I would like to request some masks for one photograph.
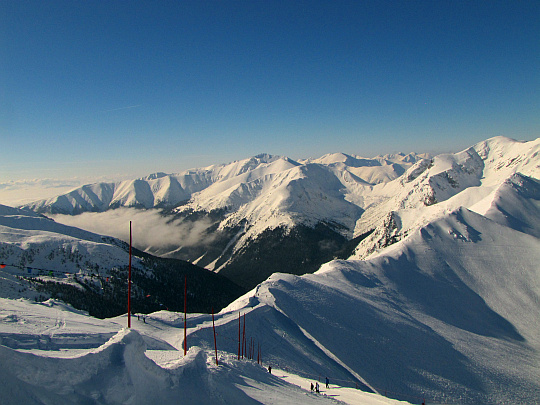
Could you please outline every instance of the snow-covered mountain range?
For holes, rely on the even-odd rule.
[[[170,225],[178,227],[178,234],[195,229],[201,243],[194,243],[192,235],[187,235],[184,242],[154,244],[150,242],[138,247],[155,255],[183,259],[222,274],[249,289],[277,270],[300,275],[316,271],[320,265],[334,258],[362,258],[401,239],[420,227],[462,206],[482,214],[489,208],[501,189],[539,178],[538,159],[540,141],[521,142],[503,137],[495,137],[475,145],[461,152],[436,156],[395,154],[369,159],[338,153],[326,155],[318,159],[294,160],[285,157],[261,155],[246,160],[168,175],[161,173],[141,179],[116,183],[100,183],[79,188],[67,194],[26,205],[25,209],[47,214],[60,213],[72,215],[86,211],[102,212],[116,207],[163,208],[162,214],[170,218]],[[100,215],[92,216],[92,222],[99,221]],[[72,221],[59,216],[58,221]]]
[[[179,229],[198,229],[200,243],[193,243],[191,236],[186,237],[186,243],[162,245],[147,244],[139,248],[157,255],[187,260],[214,271],[219,271],[244,287],[252,287],[275,271],[275,267],[298,274],[315,271],[320,265],[336,256],[345,257],[351,253],[351,247],[346,245],[352,237],[356,222],[363,210],[356,202],[347,201],[346,195],[351,186],[369,188],[382,182],[397,178],[415,163],[424,159],[425,155],[403,154],[388,155],[371,159],[337,153],[310,160],[296,161],[285,157],[261,155],[245,160],[169,175],[159,173],[140,179],[115,183],[100,183],[81,187],[67,194],[25,205],[23,208],[46,214],[79,214],[85,212],[101,212],[120,207],[133,207],[142,209],[165,208],[164,212]],[[281,257],[288,259],[283,262],[274,262],[261,269],[260,262],[268,262],[265,258],[276,257],[276,249],[281,250]],[[283,246],[289,246],[290,254],[284,254]],[[258,265],[259,271],[251,271],[254,264]],[[307,251],[298,244],[309,247]],[[298,256],[299,249],[305,251]],[[92,220],[99,221],[99,215]]]
[[[191,256],[193,261],[254,288],[215,315],[219,348],[228,365],[214,371],[204,371],[202,380],[207,381],[207,374],[242,367],[233,359],[238,350],[239,318],[245,314],[250,337],[262,345],[266,362],[312,379],[325,374],[365,389],[415,403],[485,404],[540,403],[540,209],[540,138],[526,143],[496,136],[458,153],[425,158],[417,155],[400,155],[370,160],[343,154],[328,155],[318,160],[298,161],[265,155],[232,164],[190,171],[200,182],[189,183],[184,176],[155,175],[132,183],[165,184],[172,177],[182,178],[185,201],[160,210],[173,228],[186,229],[186,224],[204,224],[205,243],[152,247],[165,255]],[[66,196],[25,207],[25,211],[3,207],[1,237],[12,258],[27,257],[31,243],[51,241],[49,233],[61,225],[26,210],[53,212],[54,203],[70,199]],[[151,316],[146,334],[156,340],[155,331],[172,327],[170,335],[158,337],[178,350],[183,339],[176,329],[181,323],[180,315],[164,311]],[[194,315],[189,329],[188,342],[210,353],[214,343],[210,315]],[[67,227],[60,233],[84,241],[123,247],[121,242]],[[163,381],[175,380],[181,361],[161,362]],[[48,250],[33,249],[33,258],[48,259]],[[20,355],[4,350],[4,358],[14,364]],[[137,376],[125,370],[127,384],[136,385]],[[22,223],[43,223],[38,233]],[[0,271],[3,277],[0,292],[7,286],[6,269]],[[127,346],[138,337],[121,335]],[[103,190],[105,185],[91,185],[86,189]],[[175,391],[175,384],[164,387],[164,393]],[[136,364],[147,364],[140,355]],[[82,188],[71,192],[81,197]],[[108,203],[103,209],[122,205]],[[84,386],[77,392],[87,396]],[[15,289],[12,296],[25,293]]]
[[[176,174],[155,173],[143,178],[113,183],[98,183],[84,186],[62,195],[28,204],[23,206],[39,213],[75,215],[84,212],[101,212],[112,208],[125,207],[145,208],[174,207],[189,200],[192,207],[200,206],[209,211],[219,208],[240,206],[251,200],[248,190],[256,191],[263,188],[267,189],[278,174],[306,165],[317,165],[340,171],[347,171],[349,175],[366,184],[376,184],[396,178],[414,163],[426,155],[404,154],[387,155],[370,159],[338,153],[323,156],[322,158],[297,161],[284,157],[262,154],[248,159],[191,170]],[[288,179],[278,178],[281,182]],[[299,176],[296,172],[291,177]],[[206,189],[205,194],[199,194]]]

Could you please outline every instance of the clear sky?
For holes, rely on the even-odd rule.
[[[362,0],[164,1],[0,0],[0,183],[14,180],[82,176],[143,175],[158,171],[172,172],[250,157],[263,152],[298,158],[316,157],[338,151],[369,157],[388,152],[454,152],[495,135],[527,140],[540,137],[540,2],[536,0],[504,1],[447,0],[406,1]]]

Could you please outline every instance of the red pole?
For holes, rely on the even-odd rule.
[[[243,320],[244,320],[243,325],[243,330],[242,347],[242,358],[244,358],[245,353],[246,355],[246,351],[245,330],[245,319],[246,315],[244,313]]]
[[[186,341],[187,335],[187,285],[187,275],[185,275],[185,279],[184,298],[184,356],[186,355],[187,351],[187,339]]]
[[[238,333],[238,359],[240,359],[240,355],[241,341],[241,316],[239,311]]]
[[[131,276],[132,254],[132,223],[130,220],[130,236],[129,257],[129,261],[128,282],[128,328],[131,328]]]
[[[214,311],[212,306],[212,315],[213,329],[214,335],[215,353],[216,365],[218,365],[217,347],[216,336],[215,328],[214,317]]]

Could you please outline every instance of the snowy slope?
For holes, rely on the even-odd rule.
[[[540,323],[540,239],[515,230],[462,207],[415,231],[406,238],[365,261],[352,260],[330,262],[314,274],[303,276],[276,274],[222,312],[253,308],[248,315],[249,322],[272,352],[276,363],[302,370],[308,376],[323,370],[336,376],[343,368],[378,391],[387,390],[398,398],[427,398],[429,402],[472,404],[536,403],[540,400],[540,341],[538,332]],[[269,342],[279,339],[285,344],[296,342],[297,351],[294,355]],[[282,330],[287,320],[297,325],[303,336]],[[265,321],[273,310],[286,318],[279,323]],[[233,318],[230,323],[231,335],[236,324]],[[218,328],[227,334],[227,325]]]
[[[516,173],[510,177],[499,187],[495,191],[492,198],[485,199],[492,202],[487,210],[479,204],[471,209],[484,213],[485,216],[494,220],[499,223],[520,231],[540,238],[540,182],[539,180]]]
[[[26,211],[0,205],[0,262],[8,266],[0,271],[2,275],[0,279],[0,294],[4,297],[19,297],[20,284],[27,285],[23,280],[16,281],[13,276],[30,276],[34,277],[41,273],[45,277],[49,276],[49,269],[54,272],[53,276],[69,284],[72,280],[72,275],[81,272],[81,276],[98,273],[103,277],[111,276],[111,269],[124,267],[129,259],[123,242],[57,223],[45,217]],[[133,263],[134,267],[143,268],[139,258],[135,258]],[[27,272],[27,267],[32,268]]]
[[[53,300],[38,304],[22,300],[0,299],[0,360],[3,366],[0,375],[3,382],[0,398],[1,404],[117,404],[121,403],[146,404],[157,401],[163,405],[176,404],[226,403],[243,404],[336,404],[343,400],[350,404],[382,405],[404,403],[357,390],[340,388],[334,383],[327,389],[323,388],[320,395],[307,391],[308,382],[292,374],[275,370],[272,375],[254,361],[237,360],[235,355],[220,351],[218,355],[219,367],[215,365],[214,352],[191,345],[186,357],[177,338],[182,333],[174,324],[179,315],[163,311],[149,316],[146,323],[135,321],[131,330],[124,329],[125,317],[100,321]],[[209,316],[194,315],[189,317],[191,325],[203,325]]]

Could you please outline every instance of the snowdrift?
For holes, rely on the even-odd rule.
[[[160,403],[164,405],[213,403],[222,404],[260,404],[337,403],[331,398],[342,391],[335,385],[332,395],[317,395],[307,391],[308,382],[287,373],[287,377],[295,379],[295,385],[282,380],[283,374],[269,374],[265,368],[253,362],[235,359],[233,355],[219,351],[219,366],[215,365],[215,358],[199,347],[191,347],[185,356],[160,338],[179,335],[179,329],[165,325],[173,313],[162,312],[151,316],[147,323],[137,323],[141,331],[122,329],[93,349],[80,350],[48,347],[43,350],[31,349],[17,350],[0,344],[0,360],[3,366],[0,373],[3,384],[0,399],[1,404],[139,404]],[[36,331],[40,328],[46,328],[59,314],[71,328],[69,336],[83,348],[88,337],[99,331],[119,329],[116,321],[125,322],[125,317],[107,321],[94,319],[54,301],[43,304],[32,304],[22,300],[15,301],[2,299],[2,316],[7,311],[13,312],[0,318],[0,331],[21,343],[26,339],[25,335],[17,333],[15,329],[9,330],[9,324],[30,321],[23,328]],[[354,390],[341,394],[348,398],[359,398],[364,404],[398,404],[392,400]],[[67,335],[65,330],[57,330],[58,334]],[[148,340],[152,349],[161,348],[163,350],[148,350]],[[20,314],[18,319],[13,319],[13,313]]]
[[[212,367],[207,360],[206,353],[196,348],[191,349],[187,357],[167,369],[161,368],[145,355],[146,346],[140,334],[134,331],[122,330],[103,346],[85,355],[69,359],[42,357],[27,353],[21,353],[0,345],[0,357],[3,367],[0,373],[4,386],[2,397],[2,404],[79,404],[83,403],[116,404],[182,403],[189,404],[212,403],[258,403],[242,391],[238,386],[246,383],[238,373],[235,378],[230,376],[231,370],[226,367]],[[268,385],[272,378],[261,368],[251,366],[250,374]]]

